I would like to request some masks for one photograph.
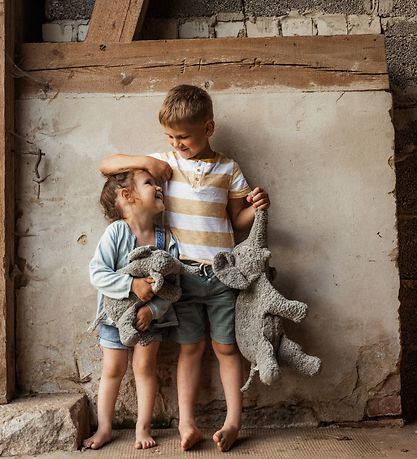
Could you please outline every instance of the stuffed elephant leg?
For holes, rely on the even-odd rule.
[[[272,285],[264,275],[260,280],[261,286],[257,287],[265,294],[263,300],[269,306],[267,311],[273,315],[277,315],[295,322],[299,322],[305,318],[308,309],[307,305],[301,302],[287,299],[278,292]]]
[[[264,337],[258,344],[256,356],[256,363],[259,371],[259,375],[260,379],[264,384],[271,385],[278,377],[280,373],[279,367],[272,344]]]
[[[284,335],[281,340],[280,346],[277,353],[277,358],[278,358],[287,365],[297,370],[303,374],[311,376],[317,374],[320,369],[321,361],[318,357],[311,356],[303,352],[301,346],[289,339]]]
[[[150,272],[149,276],[153,278],[155,280],[154,281],[151,285],[153,293],[156,294],[160,290],[164,283],[164,277],[160,273],[153,270],[150,270]]]
[[[132,347],[137,344],[144,346],[148,345],[152,341],[153,337],[152,333],[147,330],[143,331],[138,331],[134,326],[136,320],[137,302],[135,305],[126,310],[119,320],[117,324],[119,328],[120,340],[125,346]],[[143,305],[139,307],[146,306]]]

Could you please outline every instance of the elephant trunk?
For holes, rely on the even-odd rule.
[[[267,232],[268,214],[267,210],[257,209],[255,213],[255,219],[252,226],[250,233],[246,241],[245,240],[246,244],[255,247],[263,248],[267,248]]]

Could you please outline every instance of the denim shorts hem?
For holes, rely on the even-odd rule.
[[[233,337],[227,336],[216,336],[218,337],[211,336],[211,339],[219,344],[230,345],[236,344],[236,341],[234,335]]]
[[[122,342],[114,342],[103,338],[99,338],[99,345],[105,348],[111,349],[115,349],[128,350],[129,348],[121,343]]]

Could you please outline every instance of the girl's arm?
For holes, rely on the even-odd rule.
[[[102,160],[99,169],[104,175],[112,175],[134,169],[143,169],[147,171],[158,180],[164,182],[169,180],[172,174],[172,170],[168,163],[166,162],[150,156],[145,156],[137,155],[133,156],[122,154],[117,154],[106,157]]]
[[[90,275],[90,283],[106,296],[117,299],[127,298],[131,289],[133,277],[127,274],[122,274],[117,271],[117,257],[118,251],[117,236],[114,226],[109,225],[100,240],[95,252],[94,256],[89,265]]]
[[[151,300],[154,295],[152,288],[153,278],[149,277],[145,278],[135,278],[127,274],[122,274],[117,271],[117,260],[119,249],[117,231],[111,224],[105,232],[100,240],[94,256],[90,263],[90,281],[102,294],[108,297],[118,299],[127,298],[131,290],[141,300],[145,302]]]

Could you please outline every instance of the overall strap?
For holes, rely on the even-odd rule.
[[[157,250],[158,249],[164,250],[165,248],[165,230],[159,226],[156,226],[155,229],[155,236]]]

